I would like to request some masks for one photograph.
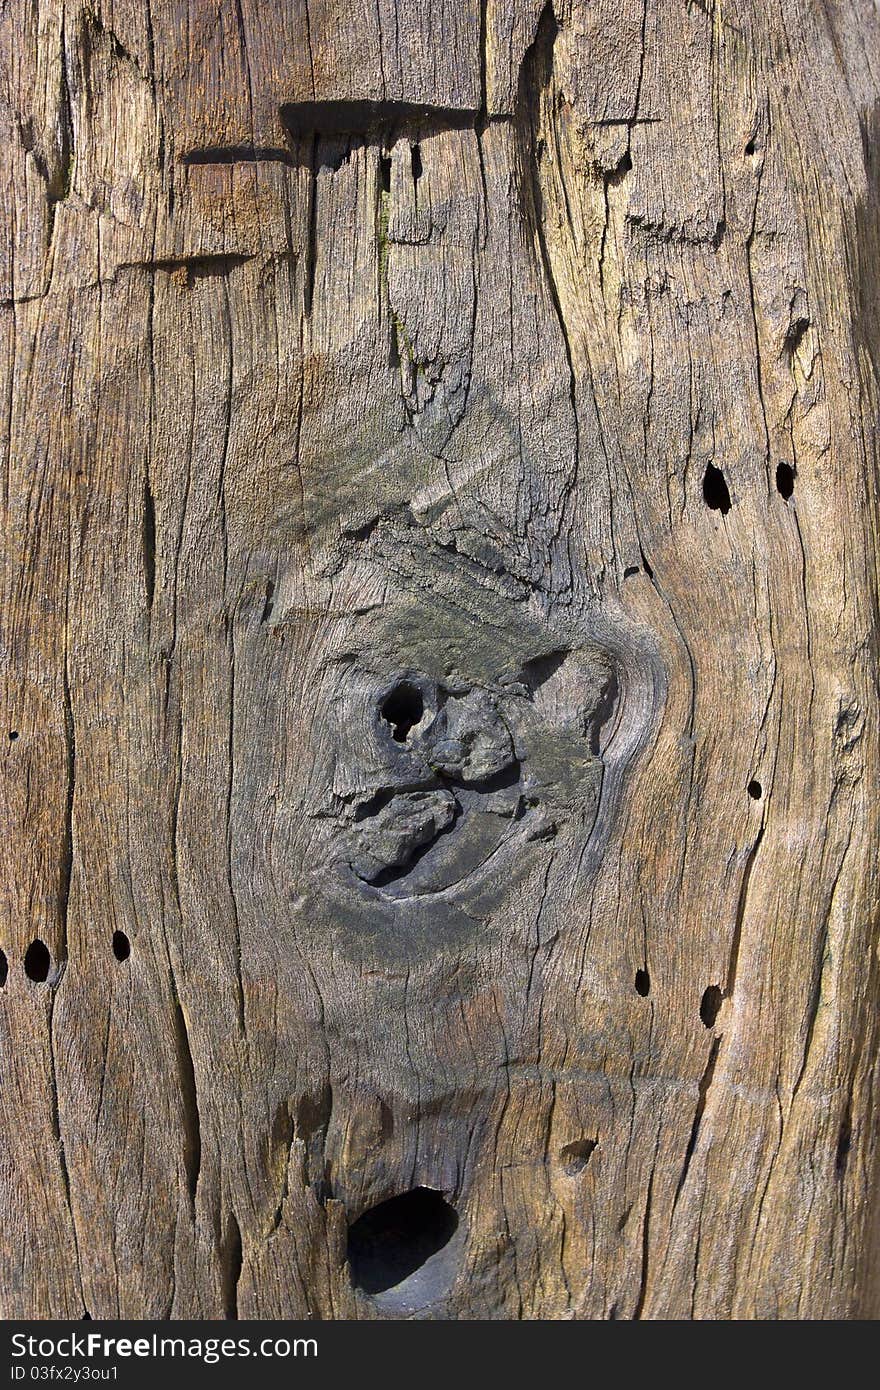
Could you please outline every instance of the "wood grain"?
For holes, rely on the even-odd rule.
[[[332,2],[13,0],[3,8],[0,312],[2,495],[2,1032],[0,1311],[8,1318],[852,1318],[878,1313],[877,383],[880,24],[868,0],[709,3],[644,0],[382,0],[367,9]],[[415,1238],[414,1269],[384,1281],[369,1244],[383,1219],[393,1259]]]

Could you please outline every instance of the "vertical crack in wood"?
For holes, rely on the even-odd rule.
[[[807,668],[810,679],[810,693],[807,712],[807,723],[811,726],[816,690],[815,668],[813,658],[813,640],[810,616],[810,607],[807,580],[807,558],[799,518],[796,509],[793,514],[800,555],[800,583],[806,645]]]
[[[65,1143],[61,1124],[54,1036],[54,1015],[56,996],[53,989],[49,1000],[47,1024],[50,1070],[50,1116],[51,1130],[55,1143],[65,1200],[70,1218],[72,1239],[76,1264],[76,1271],[81,1305],[85,1310],[85,1299],[83,1285],[79,1238],[72,1197],[71,1181],[68,1167]]]
[[[302,1144],[304,1181],[310,1184],[318,1199],[324,1202],[329,1195],[329,1185],[327,1180],[326,1141],[333,1110],[333,1088],[329,1081],[325,1081],[314,1094],[303,1096],[296,1108],[288,1148],[291,1152],[295,1140]],[[285,1169],[285,1196],[289,1179],[289,1163]]]
[[[380,145],[377,151],[376,174],[376,232],[378,285],[377,316],[380,326],[387,313],[389,324],[389,366],[400,367],[400,357],[396,317],[391,306],[388,285],[388,237],[391,160]],[[408,420],[411,413],[407,410]]]
[[[771,441],[766,401],[764,396],[763,365],[754,281],[753,250],[756,232],[758,208],[764,167],[763,160],[756,171],[756,183],[751,221],[745,241],[745,250],[747,277],[755,356],[755,366],[757,393],[761,408],[764,434],[765,456],[768,490],[771,485]],[[770,136],[770,116],[768,105],[766,138],[769,143]]]
[[[173,756],[174,760],[174,785],[170,808],[169,840],[170,858],[170,873],[179,927],[182,929],[184,917],[180,886],[179,835],[180,808],[183,788],[183,718],[181,709],[178,705],[174,734]],[[166,713],[167,709],[169,664],[166,668]],[[168,954],[168,942],[163,920],[166,955]]]
[[[316,269],[317,245],[318,162],[318,147],[319,137],[316,130],[311,137],[311,149],[309,183],[308,229],[304,273],[304,316],[309,319],[312,314]]]
[[[656,1137],[642,1223],[641,1275],[638,1295],[633,1315],[633,1320],[641,1320],[648,1292],[650,1248],[650,1229],[654,1187],[660,1143],[660,1132],[659,1128]]]
[[[170,983],[171,987],[175,1050],[183,1114],[184,1146],[184,1168],[191,1207],[194,1212],[201,1167],[201,1130],[195,1069],[185,1014],[177,992],[176,982],[172,971]]]
[[[58,154],[56,168],[47,174],[47,185],[46,192],[48,213],[47,236],[47,253],[51,253],[53,245],[57,204],[68,196],[71,186],[75,153],[70,86],[68,76],[66,12],[63,12],[60,36],[60,88],[57,118]]]
[[[729,1000],[733,998],[737,975],[743,926],[751,877],[754,865],[764,835],[765,825],[763,821],[748,855],[744,869],[737,905],[734,927],[728,962],[724,992],[725,998]]]
[[[692,1158],[696,1148],[702,1122],[706,1107],[708,1094],[714,1078],[721,1038],[720,1036],[713,1039],[704,1071],[698,1084],[698,1097],[691,1131],[673,1202],[673,1213],[677,1204],[687,1178]]]
[[[821,928],[814,952],[811,986],[806,1015],[807,1022],[801,1064],[792,1091],[792,1102],[797,1095],[808,1066],[814,1034],[822,997],[822,986],[829,961],[828,942],[835,899],[843,869],[852,843],[855,815],[854,808],[851,814],[846,843],[830,891],[827,909],[824,913]]]
[[[235,752],[234,748],[236,709],[235,689],[236,681],[235,639],[230,625],[229,640],[229,695],[227,755],[228,769],[225,815],[226,821],[226,874],[233,922],[235,955],[237,1000],[237,1018],[240,1036],[245,1034],[245,1008],[243,978],[241,932],[237,898],[234,882],[232,863],[233,846],[232,841],[232,822],[235,773]]]
[[[545,232],[545,203],[541,180],[538,138],[540,119],[540,102],[551,88],[553,72],[553,52],[559,30],[554,13],[552,0],[548,0],[542,13],[534,40],[523,61],[520,77],[517,127],[521,149],[523,183],[530,203],[541,268],[560,331],[568,373],[568,390],[572,413],[574,434],[574,465],[569,490],[576,486],[580,456],[580,424],[576,394],[576,378],[572,346]]]
[[[234,15],[242,62],[244,66],[247,80],[247,96],[249,123],[252,134],[254,129],[254,113],[253,84],[247,38],[247,34],[241,0],[233,0]]]
[[[270,620],[274,607],[275,582],[273,578],[267,576],[265,587],[265,596],[260,618],[260,624],[265,625]]]
[[[148,279],[148,308],[146,318],[146,329],[149,381],[149,407],[147,421],[147,435],[150,446],[144,467],[144,489],[142,519],[142,548],[145,590],[148,620],[151,616],[155,592],[155,559],[156,537],[155,502],[150,481],[150,463],[154,446],[157,406],[155,344],[155,304],[156,292],[155,277],[151,274]],[[167,691],[168,669],[166,664],[166,706],[167,710]]]
[[[281,1179],[279,1195],[266,1235],[266,1239],[279,1230],[283,1220],[284,1206],[289,1194],[289,1175],[291,1152],[295,1136],[295,1125],[289,1102],[285,1100],[277,1109],[270,1138],[270,1150],[273,1158],[276,1153],[281,1153]]]
[[[487,60],[488,56],[487,51],[488,38],[487,29],[487,18],[488,0],[480,0],[478,45],[479,43],[479,104],[477,118],[478,125],[488,120]]]
[[[66,755],[66,790],[59,884],[59,915],[61,939],[59,955],[60,968],[65,969],[68,952],[68,918],[74,856],[73,814],[76,783],[76,748],[75,727],[70,690],[67,647],[65,655],[62,677],[63,683],[63,702]]]
[[[852,1080],[847,1095],[845,1108],[838,1132],[837,1146],[835,1153],[835,1173],[838,1180],[842,1180],[845,1175],[852,1142],[852,1117],[853,1097]]]
[[[227,749],[227,779],[225,813],[226,875],[234,934],[237,1002],[237,1017],[240,1036],[245,1033],[245,1008],[242,972],[242,954],[240,920],[232,866],[232,816],[235,776],[236,658],[235,647],[235,614],[229,610],[229,546],[226,499],[226,480],[232,423],[234,376],[233,347],[233,328],[228,285],[224,279],[222,287],[227,339],[226,408],[221,456],[218,494],[223,550],[223,611],[227,645],[229,689]]]
[[[148,473],[145,473],[143,486],[142,543],[145,594],[148,613],[152,610],[155,588],[155,562],[156,538],[155,505]]]
[[[235,1214],[230,1210],[227,1217],[227,1227],[221,1255],[222,1263],[222,1271],[221,1275],[224,1316],[227,1320],[239,1320],[238,1291],[243,1263],[243,1250],[241,1230]]]

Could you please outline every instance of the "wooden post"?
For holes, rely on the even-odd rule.
[[[314,1],[167,0],[16,2],[3,8],[2,332],[2,928],[2,1314],[67,1318],[834,1318],[877,1313],[878,900],[876,482],[880,25],[872,3],[663,0],[381,0],[374,8]]]

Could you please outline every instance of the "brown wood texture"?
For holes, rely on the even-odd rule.
[[[833,1318],[878,1312],[877,416],[880,21],[869,0],[482,0],[290,0],[10,0],[2,5],[2,425],[2,884],[0,1313],[59,1318]],[[395,1196],[406,1199],[375,1239],[404,1274],[358,1272],[358,1218]]]

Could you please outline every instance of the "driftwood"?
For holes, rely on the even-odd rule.
[[[374,7],[317,0],[18,2],[3,6],[2,337],[3,678],[2,1311],[8,1317],[850,1318],[877,1311],[877,705],[876,476],[880,23],[869,0],[707,0],[378,0]]]

